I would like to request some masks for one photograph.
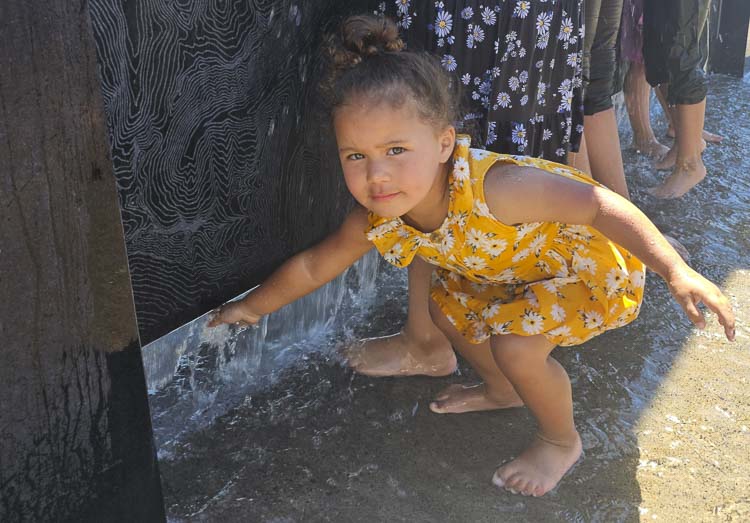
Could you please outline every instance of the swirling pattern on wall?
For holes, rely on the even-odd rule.
[[[97,47],[99,69],[141,339],[144,345],[257,283],[288,256],[317,240],[337,225],[349,204],[326,120],[317,109],[316,84],[320,74],[319,47],[323,37],[345,14],[367,10],[372,2],[335,0],[303,2],[271,0],[92,0],[90,11]]]

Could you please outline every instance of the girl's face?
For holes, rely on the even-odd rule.
[[[444,201],[447,172],[446,165],[452,154],[455,141],[455,130],[451,125],[440,131],[422,120],[410,101],[395,109],[389,103],[371,104],[357,102],[337,108],[334,117],[334,124],[340,159],[348,189],[359,203],[379,216],[388,217],[402,216],[412,211],[419,213],[433,208],[436,204]]]

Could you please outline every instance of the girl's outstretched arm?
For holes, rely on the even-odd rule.
[[[365,231],[368,225],[367,212],[364,208],[358,206],[347,217],[339,229],[316,245],[290,258],[275,271],[257,288],[241,300],[228,303],[216,310],[208,325],[212,327],[225,323],[256,324],[262,316],[270,313],[310,293],[336,277],[360,258],[374,246],[366,239]]]
[[[702,303],[716,313],[728,339],[735,340],[735,320],[729,301],[716,286],[688,266],[648,218],[628,200],[605,188],[573,180],[534,168],[511,165],[496,165],[485,178],[485,196],[489,209],[499,221],[510,224],[544,221],[589,225],[597,229],[611,240],[629,251],[665,280],[671,292],[693,323],[701,328],[705,328],[705,318],[697,306]]]

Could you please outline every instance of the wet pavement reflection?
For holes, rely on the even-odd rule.
[[[732,300],[738,319],[736,344],[727,342],[713,316],[706,331],[694,330],[659,279],[649,274],[646,300],[637,322],[601,336],[580,347],[556,349],[554,354],[568,371],[573,385],[575,417],[584,442],[584,457],[550,494],[535,500],[498,490],[489,482],[496,467],[523,450],[535,425],[525,409],[440,416],[429,411],[427,402],[449,383],[472,383],[478,379],[465,362],[448,378],[369,378],[355,375],[343,365],[335,350],[349,340],[393,332],[405,319],[405,273],[383,266],[372,308],[360,318],[344,307],[338,314],[343,326],[329,325],[313,338],[297,340],[289,353],[278,347],[267,349],[288,356],[268,368],[265,381],[234,388],[213,416],[204,418],[194,403],[169,415],[180,397],[200,388],[195,365],[184,364],[188,386],[178,387],[179,371],[153,392],[152,407],[169,521],[410,521],[666,521],[750,521],[750,354],[750,256],[750,162],[746,159],[750,137],[750,82],[716,75],[710,81],[706,128],[724,136],[724,144],[708,146],[704,158],[709,173],[707,179],[680,200],[658,201],[645,192],[668,173],[652,171],[649,161],[632,151],[623,152],[632,198],[663,231],[679,239],[690,251],[694,267],[720,285]],[[662,137],[667,128],[657,103],[653,108],[654,129]],[[181,419],[214,420],[187,431],[175,429]],[[208,371],[227,358],[208,352],[202,356]],[[621,143],[630,144],[631,135],[621,106]],[[208,380],[204,404],[211,408],[217,385]]]

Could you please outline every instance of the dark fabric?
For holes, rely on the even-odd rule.
[[[699,103],[705,98],[707,91],[707,82],[703,67],[707,54],[707,20],[710,1],[706,0],[651,0],[644,3],[644,46],[643,51],[647,81],[653,86],[669,83],[667,100],[670,105],[687,105]]]
[[[585,0],[585,31],[583,59],[584,103],[584,115],[592,115],[614,107],[611,98],[620,88],[616,80],[617,60],[617,42],[622,12],[623,0]]]
[[[479,1],[390,0],[381,4],[381,11],[397,21],[409,48],[434,52],[441,58],[444,68],[457,76],[464,90],[466,131],[474,135],[475,143],[496,152],[534,156],[563,162],[568,151],[577,151],[583,126],[583,107],[581,69],[582,38],[580,32],[583,13],[582,0],[559,0],[555,2],[537,2],[509,0]]]

